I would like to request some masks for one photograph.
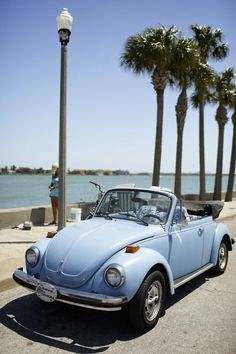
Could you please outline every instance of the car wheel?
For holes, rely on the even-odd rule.
[[[217,263],[212,269],[213,274],[218,275],[220,275],[224,273],[226,269],[228,261],[228,249],[227,244],[225,240],[222,240],[218,251],[218,256]]]
[[[165,279],[163,275],[160,271],[155,271],[148,276],[143,282],[141,286],[135,296],[131,301],[129,305],[128,310],[129,318],[132,324],[137,328],[143,331],[147,331],[151,329],[155,326],[163,312],[165,307],[166,294],[166,290]]]

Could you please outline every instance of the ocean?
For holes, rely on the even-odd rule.
[[[50,183],[50,175],[0,175],[0,209],[5,209],[46,205],[50,204],[50,200],[49,196],[48,187]],[[69,203],[88,202],[95,201],[98,191],[94,186],[89,183],[90,180],[95,182],[101,185],[104,191],[119,184],[132,183],[139,187],[150,187],[152,180],[152,176],[142,175],[114,176],[91,176],[69,175],[67,176],[66,197],[66,202]],[[196,175],[184,175],[182,178],[182,194],[195,194],[199,193],[199,177]],[[174,175],[162,175],[160,179],[160,186],[169,188],[174,191]],[[206,175],[206,192],[213,192],[214,186],[214,175]],[[222,191],[226,191],[228,176],[223,175]],[[236,190],[236,178],[234,184],[234,190]]]

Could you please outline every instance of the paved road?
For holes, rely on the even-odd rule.
[[[159,321],[158,325],[151,331],[145,334],[141,334],[130,327],[123,313],[106,313],[86,310],[60,303],[49,305],[38,300],[35,295],[20,287],[16,287],[0,293],[0,353],[45,353],[49,354],[60,353],[101,353],[116,354],[127,353],[144,354],[173,353],[236,354],[236,246],[230,254],[229,264],[225,274],[219,277],[212,277],[208,274],[203,275],[177,290],[176,294],[169,298],[166,313]],[[236,217],[226,221],[233,234],[236,235]]]

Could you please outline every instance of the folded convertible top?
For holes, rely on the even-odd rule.
[[[183,200],[183,205],[187,210],[190,215],[207,216],[211,216],[215,219],[219,217],[220,213],[223,209],[224,203],[223,201],[191,201]]]

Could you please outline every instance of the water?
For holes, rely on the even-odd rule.
[[[50,200],[49,196],[48,187],[50,183],[50,175],[0,175],[0,209],[4,209],[35,206],[46,205],[50,204]],[[125,183],[134,183],[140,187],[148,187],[151,185],[152,177],[148,176],[133,175],[129,176],[89,176],[67,175],[67,203],[80,202],[85,201],[87,202],[96,200],[98,190],[88,182],[91,180],[100,184],[104,190]],[[186,175],[182,177],[182,194],[195,194],[199,193],[199,177],[194,175]],[[174,175],[162,175],[160,179],[160,185],[174,190]],[[206,176],[206,192],[212,192],[214,188],[214,176]],[[223,176],[222,191],[226,191],[228,176]],[[236,191],[236,180],[235,178],[234,189]]]

